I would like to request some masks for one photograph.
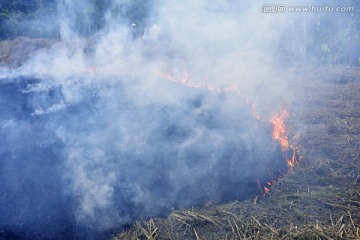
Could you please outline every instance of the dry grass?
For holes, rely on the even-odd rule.
[[[4,66],[8,68],[15,68],[20,66],[29,59],[29,57],[36,53],[36,51],[43,49],[47,49],[51,47],[56,41],[51,39],[32,39],[25,37],[18,36],[16,39],[8,41],[0,41],[0,66]]]
[[[301,137],[297,139],[300,146],[302,159],[286,177],[278,180],[266,196],[260,196],[248,201],[238,202],[195,209],[174,212],[166,219],[159,219],[136,223],[133,227],[115,237],[116,240],[127,239],[244,239],[360,239],[360,86],[360,70],[341,67],[323,67],[314,69],[306,69],[306,74],[298,72],[297,78],[293,80],[294,89],[299,89],[294,94],[292,113],[288,122],[293,132],[301,132]]]
[[[8,57],[10,50],[10,41],[0,41],[0,62],[5,62]]]

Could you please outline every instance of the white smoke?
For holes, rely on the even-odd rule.
[[[14,114],[16,107],[8,108],[9,116],[3,115],[1,132],[6,136],[3,144],[9,147],[17,141],[19,151],[28,152],[32,147],[54,151],[57,178],[52,182],[52,186],[59,185],[60,204],[53,205],[64,207],[75,220],[72,224],[95,229],[101,231],[128,224],[135,220],[155,215],[162,215],[175,208],[188,207],[210,201],[218,202],[245,198],[258,192],[256,179],[265,180],[268,176],[269,169],[275,173],[283,167],[283,158],[276,143],[271,140],[271,128],[266,120],[259,121],[253,117],[253,110],[264,119],[268,118],[291,100],[285,76],[278,71],[275,55],[279,41],[288,27],[288,15],[274,14],[261,14],[261,3],[244,3],[233,1],[168,1],[154,1],[147,26],[138,25],[145,33],[133,38],[129,21],[120,17],[132,6],[132,1],[114,1],[106,15],[107,25],[96,33],[90,40],[78,35],[73,25],[79,9],[91,7],[87,2],[59,1],[59,8],[61,41],[50,48],[40,52],[19,69],[22,76],[30,76],[36,79],[20,88],[25,95],[16,95],[27,108],[26,121]],[[18,135],[31,136],[35,132],[33,144],[27,145]],[[234,88],[238,92],[220,93],[205,88],[224,90]],[[169,81],[162,77],[170,72],[177,81]],[[187,85],[179,83],[186,73],[188,78]],[[29,231],[42,232],[37,228],[31,228],[31,224],[27,221]],[[52,176],[45,173],[40,179],[45,181]],[[73,232],[67,236],[85,237]],[[33,123],[33,118],[39,119],[40,123]],[[190,88],[191,84],[204,88]],[[52,197],[42,203],[53,202]],[[116,9],[121,9],[121,14],[116,15]],[[35,161],[34,167],[42,166]],[[33,153],[43,157],[47,154]],[[58,229],[49,233],[57,234]]]

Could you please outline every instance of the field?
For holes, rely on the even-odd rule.
[[[151,219],[145,222],[138,222],[125,232],[118,234],[114,239],[267,239],[360,239],[360,101],[360,70],[355,68],[349,68],[342,66],[331,66],[311,67],[307,66],[289,70],[290,76],[297,76],[289,79],[293,90],[293,101],[290,108],[290,115],[287,121],[290,143],[298,144],[301,157],[300,162],[288,173],[277,181],[272,187],[269,193],[241,202],[233,202],[221,205],[208,204],[207,206],[172,212],[166,219]]]

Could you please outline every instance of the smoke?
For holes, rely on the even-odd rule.
[[[257,179],[262,183],[286,170],[285,160],[277,143],[271,139],[271,127],[266,120],[292,100],[285,76],[279,70],[276,50],[280,39],[288,28],[287,15],[261,14],[261,4],[239,3],[235,1],[181,1],[151,1],[146,21],[138,19],[136,35],[130,27],[131,21],[136,20],[136,14],[131,15],[141,3],[136,1],[112,1],[104,16],[105,25],[87,40],[77,31],[74,24],[81,8],[89,14],[87,21],[91,22],[92,4],[86,1],[59,1],[58,8],[61,41],[38,53],[14,73],[3,71],[0,88],[1,102],[0,128],[1,160],[0,228],[6,236],[13,234],[30,238],[63,239],[91,239],[120,228],[139,220],[154,216],[164,216],[174,209],[196,206],[209,202],[221,202],[247,198],[261,193],[257,186]]]

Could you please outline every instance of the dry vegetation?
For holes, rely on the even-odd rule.
[[[32,39],[25,37],[17,37],[16,39],[9,41],[0,41],[0,67],[3,66],[10,68],[15,68],[21,66],[24,62],[28,60],[30,56],[34,54],[39,50],[49,48],[57,41],[49,39]]]
[[[296,140],[300,145],[302,159],[286,177],[279,179],[266,196],[262,196],[246,201],[173,212],[167,219],[152,219],[146,222],[139,222],[125,232],[113,237],[117,240],[124,239],[272,239],[360,239],[360,83],[360,69],[327,66],[319,68],[297,70],[297,77],[291,81],[295,89],[300,89],[294,93],[294,101],[290,110],[291,114],[288,124],[292,132],[301,134]]]
[[[1,41],[0,44],[0,62],[5,62],[9,55],[10,51],[10,47],[11,47],[10,45],[11,41]]]

